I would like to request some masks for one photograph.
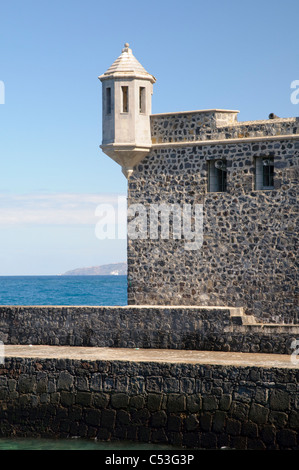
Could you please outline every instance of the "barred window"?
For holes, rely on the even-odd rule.
[[[274,157],[257,157],[256,160],[255,175],[256,177],[255,182],[255,186],[256,190],[269,189],[274,189]]]
[[[209,175],[208,192],[226,192],[227,188],[227,175],[226,160],[210,160],[209,163]]]

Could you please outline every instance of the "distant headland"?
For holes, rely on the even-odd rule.
[[[89,267],[79,268],[65,272],[62,276],[79,275],[127,275],[127,262],[122,262],[120,263],[116,263],[97,266]]]

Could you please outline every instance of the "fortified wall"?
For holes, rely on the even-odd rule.
[[[30,349],[8,347],[4,366],[0,365],[0,436],[21,436],[98,439],[103,441],[122,440],[173,446],[177,453],[186,449],[219,449],[223,447],[231,449],[298,449],[299,410],[297,384],[299,371],[288,361],[274,364],[276,360],[260,363],[252,357],[243,364],[232,358],[212,356],[203,358],[200,353],[171,355],[163,354],[157,359],[150,352],[126,350],[114,355],[92,348],[65,348],[53,347],[43,348],[34,346]]]
[[[5,356],[0,362],[0,436],[82,437],[104,440],[128,440],[172,445],[176,448],[207,449],[299,449],[299,366],[298,355],[299,333],[297,268],[299,119],[295,118],[282,119],[270,114],[269,120],[238,123],[236,110],[209,110],[151,115],[151,96],[156,79],[142,67],[126,43],[122,54],[100,78],[103,92],[103,131],[102,150],[119,164],[128,180],[128,305],[123,307],[29,306],[0,306],[0,339],[5,345]]]
[[[254,315],[259,321],[272,322],[298,323],[298,285],[297,270],[298,236],[299,118],[291,118],[237,123],[237,111],[208,110],[182,113],[151,115],[151,132],[153,145],[150,152],[135,168],[128,181],[128,204],[143,204],[150,211],[150,205],[177,205],[190,204],[193,209],[199,203],[203,208],[203,233],[202,244],[199,249],[184,250],[185,239],[174,239],[170,230],[169,239],[144,237],[128,240],[129,304],[195,305],[243,307],[246,313]],[[258,185],[258,162],[271,163],[272,180],[268,186]],[[217,171],[225,174],[225,188],[212,187],[211,178],[215,163],[223,162],[225,169]],[[170,229],[174,225],[170,219]]]

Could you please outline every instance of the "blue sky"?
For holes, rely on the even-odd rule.
[[[144,2],[127,0],[110,2],[97,0],[13,0],[0,3],[0,80],[5,86],[5,104],[0,104],[0,275],[44,275],[59,274],[74,268],[123,261],[126,257],[126,243],[124,239],[100,240],[95,236],[96,208],[101,202],[116,203],[118,195],[126,195],[126,180],[118,166],[101,152],[101,84],[97,77],[104,72],[120,54],[124,43],[129,42],[135,56],[157,80],[154,86],[152,113],[214,108],[239,109],[239,121],[268,118],[270,111],[282,117],[299,116],[299,105],[291,104],[291,82],[299,79],[299,0],[279,2],[265,0],[245,2],[236,1],[166,0]]]

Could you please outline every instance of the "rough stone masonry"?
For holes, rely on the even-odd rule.
[[[154,204],[203,204],[203,243],[201,249],[190,251],[184,250],[183,240],[167,239],[128,239],[129,304],[234,306],[241,307],[261,321],[270,322],[298,323],[298,190],[299,118],[237,123],[235,113],[214,111],[151,115],[152,150],[135,168],[128,181],[128,205],[140,203],[147,207]],[[260,158],[273,158],[274,187],[266,189],[256,189],[256,161]],[[209,166],[217,160],[226,161],[226,187],[224,191],[209,191]]]
[[[158,115],[151,115],[151,92],[155,78],[144,70],[126,43],[122,54],[100,78],[103,84],[103,151],[120,164],[128,180],[128,206],[138,204],[146,209],[154,204],[202,205],[203,209],[202,243],[199,249],[189,251],[184,248],[184,238],[128,238],[128,307],[0,307],[0,339],[10,346],[0,366],[0,436],[30,436],[77,437],[161,443],[182,447],[210,449],[225,447],[236,449],[299,449],[298,342],[298,189],[299,119],[273,116],[269,120],[237,123],[237,111],[218,109]],[[249,363],[244,363],[245,352],[254,353]],[[262,358],[258,353],[270,352]],[[174,230],[174,217],[170,226]]]
[[[128,304],[133,305],[172,305],[241,307],[262,322],[299,323],[298,296],[298,232],[299,118],[280,118],[271,112],[267,120],[237,122],[239,111],[218,109],[155,114],[151,112],[151,97],[156,79],[141,66],[126,42],[121,54],[100,78],[102,85],[102,112],[103,118],[102,151],[120,165],[128,180],[128,227],[141,211],[146,211],[146,216],[128,237]],[[178,237],[177,223],[178,214],[168,216],[172,235],[163,231],[162,214],[157,229],[158,236],[150,236],[147,229],[152,224],[151,211],[152,205],[159,206],[189,206],[193,211],[190,216],[190,227],[196,223],[195,208],[201,205],[203,217],[200,249],[185,250],[186,233]]]
[[[151,361],[145,362],[118,360],[90,360],[79,358],[38,358],[36,351],[33,357],[7,357],[4,365],[0,366],[0,436],[68,437],[95,438],[102,440],[125,440],[163,444],[196,449],[218,449],[225,446],[234,449],[298,449],[299,410],[298,393],[298,368],[284,367],[265,367],[236,365],[172,363]]]

